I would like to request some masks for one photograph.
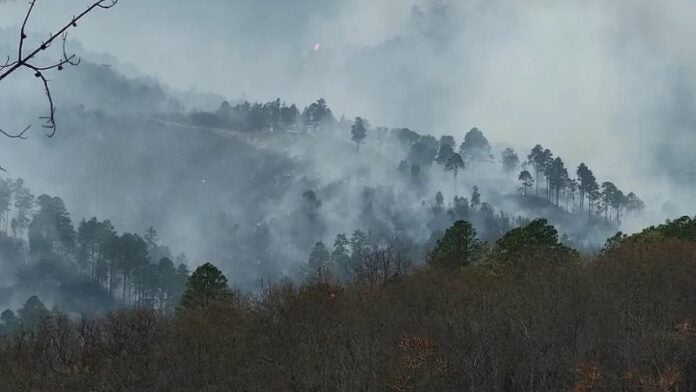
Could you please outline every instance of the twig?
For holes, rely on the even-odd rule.
[[[17,55],[17,59],[13,61],[8,55],[4,63],[0,63],[0,82],[21,68],[27,68],[34,71],[34,76],[42,81],[43,86],[49,105],[49,114],[39,118],[45,122],[42,127],[49,130],[47,136],[52,137],[56,134],[55,105],[50,89],[49,81],[43,73],[55,69],[62,71],[66,65],[75,66],[79,65],[80,61],[74,54],[68,55],[66,48],[68,30],[77,26],[77,22],[95,9],[109,9],[115,6],[119,0],[100,0],[96,1],[79,15],[75,16],[57,32],[49,35],[48,39],[42,43],[28,54],[24,56],[25,42],[28,37],[26,30],[27,26],[38,0],[31,0],[20,30],[20,36]],[[62,38],[62,58],[54,64],[43,66],[35,65],[30,62],[40,53],[48,49],[58,37]],[[22,132],[15,134],[9,133],[0,129],[0,133],[8,138],[26,139],[25,135],[31,126],[27,126]]]

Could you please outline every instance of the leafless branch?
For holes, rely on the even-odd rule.
[[[81,60],[73,54],[69,55],[66,49],[67,33],[72,28],[77,27],[77,22],[95,9],[109,9],[115,6],[119,0],[97,0],[81,13],[75,16],[57,32],[49,34],[49,38],[25,55],[25,45],[28,37],[26,29],[38,0],[31,0],[21,26],[17,57],[14,61],[8,55],[4,63],[0,63],[0,82],[22,68],[32,70],[35,77],[41,80],[49,107],[49,113],[39,118],[44,121],[42,127],[48,130],[47,137],[53,137],[56,132],[56,122],[55,117],[56,109],[49,85],[50,80],[45,76],[44,72],[52,70],[62,71],[65,66],[78,66]],[[60,37],[62,41],[62,58],[53,64],[45,65],[37,65],[32,62],[38,54],[46,50]],[[10,138],[19,139],[25,139],[29,126],[19,133],[10,133],[0,129],[0,134]]]

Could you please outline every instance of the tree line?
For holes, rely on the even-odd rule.
[[[30,298],[17,315],[5,311],[0,318],[0,389],[69,391],[80,390],[128,391],[147,390],[191,391],[206,390],[324,391],[539,390],[626,390],[679,391],[696,389],[696,313],[691,305],[696,297],[693,253],[696,248],[696,218],[683,217],[629,236],[619,234],[609,239],[599,255],[585,256],[561,243],[555,228],[540,218],[512,230],[493,243],[480,240],[470,222],[456,221],[437,242],[424,265],[405,268],[402,272],[384,276],[384,258],[373,258],[366,276],[342,282],[311,275],[301,285],[281,281],[252,296],[231,289],[225,276],[212,264],[203,264],[190,277],[174,312],[166,314],[146,309],[117,310],[99,318],[70,319],[59,311],[49,311],[37,298]],[[359,233],[341,240],[338,249],[358,247],[364,236]],[[327,259],[326,250],[317,249],[315,257]]]
[[[177,302],[189,273],[184,254],[174,257],[168,247],[161,244],[155,229],[150,226],[143,235],[135,233],[118,233],[110,221],[95,218],[80,220],[76,229],[62,199],[43,194],[35,198],[22,179],[0,179],[0,253],[10,256],[4,262],[7,268],[15,266],[16,274],[30,280],[33,275],[41,275],[41,270],[48,268],[69,275],[73,275],[86,282],[93,283],[92,295],[99,296],[99,291],[109,296],[122,306],[146,307],[170,312]]]
[[[331,126],[337,122],[325,99],[321,98],[300,111],[295,104],[288,105],[279,99],[263,103],[244,101],[233,106],[225,100],[215,112],[195,111],[188,116],[188,121],[194,125],[217,128],[225,128],[247,133],[260,132],[285,132],[316,131],[320,128]]]

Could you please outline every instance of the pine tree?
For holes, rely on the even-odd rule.
[[[196,269],[187,282],[180,300],[178,310],[183,311],[187,311],[199,309],[204,309],[216,304],[224,304],[232,299],[232,293],[229,287],[227,278],[212,263],[207,263]]]

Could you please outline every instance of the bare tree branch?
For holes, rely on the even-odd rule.
[[[17,56],[16,60],[12,60],[8,55],[4,63],[0,63],[0,82],[22,68],[34,71],[34,76],[41,80],[49,107],[49,113],[39,118],[44,121],[43,128],[48,129],[47,137],[53,137],[57,130],[55,117],[56,109],[49,85],[50,80],[43,73],[54,69],[60,71],[66,66],[78,66],[81,60],[73,54],[68,55],[66,48],[68,30],[77,26],[77,22],[95,9],[109,9],[115,6],[119,0],[97,0],[80,14],[75,16],[57,32],[49,34],[49,38],[27,54],[24,54],[27,37],[26,29],[38,0],[31,0],[20,30],[20,35]],[[62,38],[62,58],[53,64],[45,65],[37,65],[32,62],[39,53],[48,49],[58,38]],[[13,139],[26,139],[25,133],[31,128],[29,126],[19,133],[10,133],[0,129],[0,134]],[[0,170],[4,170],[1,166]]]

